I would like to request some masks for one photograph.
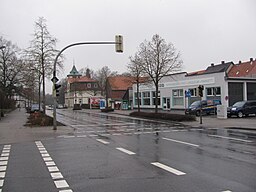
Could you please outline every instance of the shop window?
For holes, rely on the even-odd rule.
[[[142,93],[143,97],[143,105],[150,105],[150,92],[144,92]]]
[[[221,88],[219,87],[209,87],[211,88],[206,88],[206,92],[207,96],[220,96],[221,94]]]
[[[134,94],[135,101],[135,105],[138,105],[137,95],[139,95],[139,103],[141,106],[141,93],[138,94],[136,91]]]
[[[183,96],[184,96],[183,91],[183,89],[176,89],[178,90],[173,90],[172,94],[173,98],[173,103],[174,107],[176,105],[184,105],[184,101]]]
[[[191,89],[189,89],[190,93],[191,93],[191,97],[197,97],[197,89],[195,88]]]
[[[154,92],[156,91],[152,92],[153,104],[154,105],[156,105],[156,92]],[[160,91],[158,91],[158,105],[160,105]]]

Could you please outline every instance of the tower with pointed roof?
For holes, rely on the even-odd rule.
[[[67,76],[69,78],[80,78],[82,76],[77,70],[74,64],[73,65],[72,70],[70,72]]]

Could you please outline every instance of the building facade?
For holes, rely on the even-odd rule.
[[[96,98],[102,98],[100,88],[98,82],[90,77],[90,73],[89,69],[87,69],[86,74],[86,76],[82,76],[77,70],[75,66],[74,65],[72,69],[69,74],[68,76],[67,74],[67,89],[65,93],[65,105],[69,108],[77,108],[75,107],[88,108],[97,107],[96,105],[95,107],[95,102]]]
[[[197,90],[199,85],[203,85],[204,87],[202,99],[213,100],[220,100],[223,105],[228,106],[234,104],[234,102],[242,100],[256,100],[256,61],[252,59],[248,62],[240,63],[235,65],[232,61],[227,63],[223,62],[217,65],[212,64],[205,70],[189,73],[184,72],[165,76],[161,79],[159,86],[159,93],[155,94],[155,87],[151,84],[141,84],[139,88],[139,101],[137,99],[136,84],[133,85],[133,107],[138,108],[138,102],[140,103],[141,108],[154,108],[155,106],[157,95],[158,97],[158,108],[166,110],[175,109],[185,109],[192,103],[195,101],[200,100]],[[240,76],[236,76],[233,74],[240,74]],[[241,72],[242,68],[245,72]]]

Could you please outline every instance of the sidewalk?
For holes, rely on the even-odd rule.
[[[16,143],[20,142],[29,141],[33,141],[48,138],[53,138],[63,134],[73,133],[73,129],[68,127],[69,126],[58,126],[58,130],[56,131],[53,130],[53,127],[28,127],[23,125],[26,123],[29,113],[28,115],[23,107],[20,111],[17,109],[5,115],[0,121],[0,144]]]
[[[234,117],[226,119],[219,119],[215,116],[217,115],[210,115],[208,116],[203,116],[202,119],[202,124],[200,124],[200,120],[199,117],[196,117],[197,121],[191,122],[181,122],[182,124],[194,127],[217,128],[231,128],[238,129],[255,130],[256,132],[256,116],[252,116],[245,118],[238,118]],[[137,110],[116,110],[113,112],[111,112],[111,114],[128,115],[132,112]],[[180,110],[164,111],[160,110],[160,112],[167,113],[171,113],[184,114],[184,111]],[[147,111],[149,110],[144,110]]]

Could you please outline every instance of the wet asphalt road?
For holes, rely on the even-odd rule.
[[[178,123],[167,123],[144,120],[113,114],[103,114],[79,111],[60,110],[58,114],[58,120],[74,128],[74,133],[61,135],[55,138],[46,138],[39,141],[17,143],[9,145],[1,145],[2,153],[1,157],[9,157],[1,161],[8,165],[0,165],[0,169],[8,166],[4,179],[3,192],[8,191],[32,191],[75,191],[119,192],[142,191],[156,192],[163,191],[185,192],[189,191],[202,192],[256,192],[256,133],[246,131],[219,129],[207,129],[191,128]],[[0,173],[0,188],[1,186],[1,171]]]

